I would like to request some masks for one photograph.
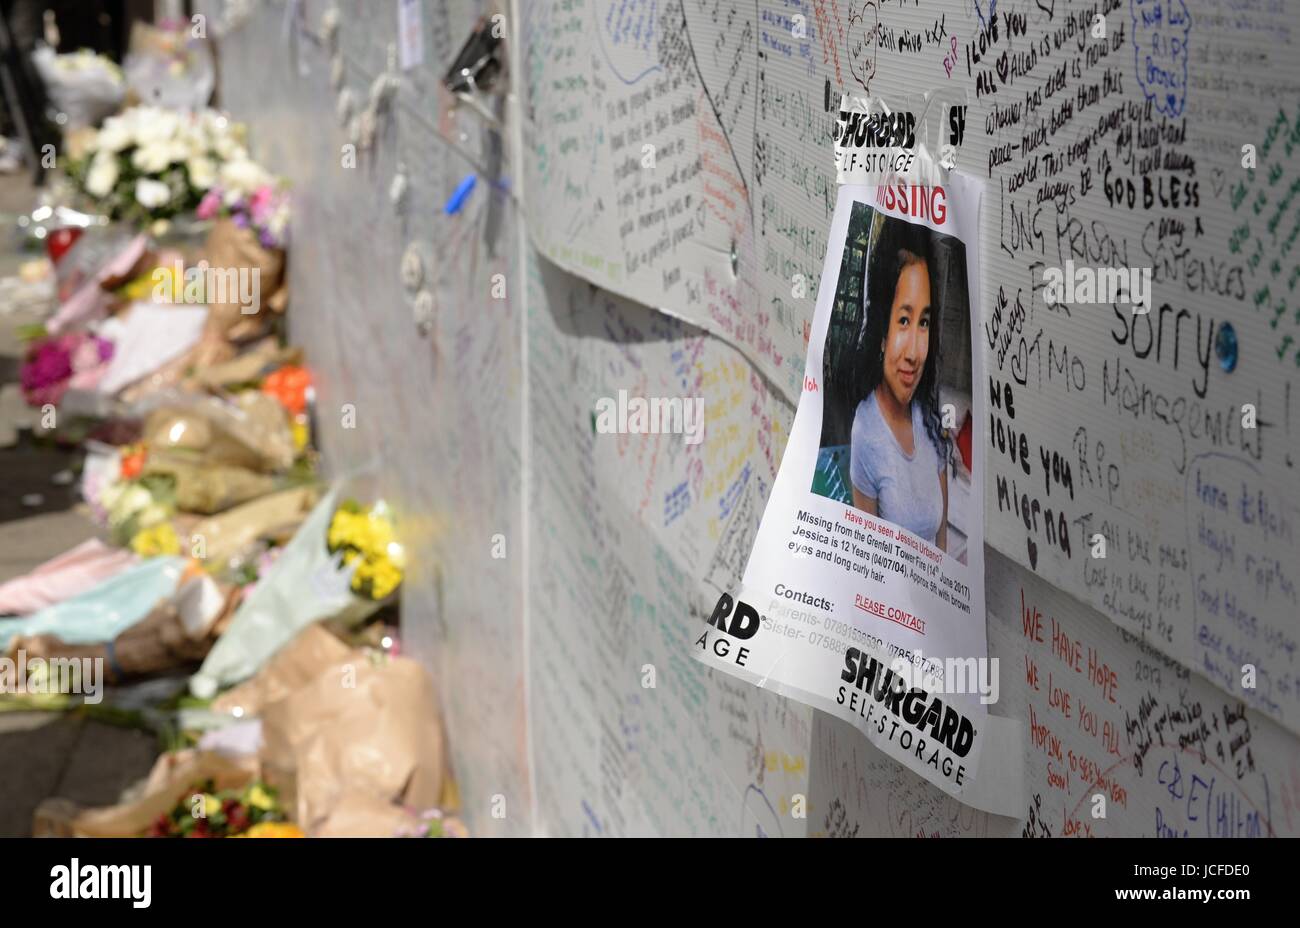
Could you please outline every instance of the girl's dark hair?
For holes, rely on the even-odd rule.
[[[930,317],[929,350],[914,398],[920,405],[925,428],[942,460],[948,461],[948,445],[943,433],[940,413],[938,375],[941,345],[939,291],[936,263],[928,229],[888,217],[880,227],[868,255],[864,293],[864,328],[861,342],[863,398],[869,397],[883,379],[882,351],[890,320],[892,307],[900,275],[910,265],[923,260],[926,264],[932,301]]]

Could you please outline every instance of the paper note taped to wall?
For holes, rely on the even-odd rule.
[[[971,330],[979,293],[978,219],[980,186],[956,175],[941,185],[844,186],[838,193],[796,418],[738,593],[722,595],[693,647],[699,660],[850,721],[883,751],[955,797],[988,811],[1007,814],[1023,811],[1018,771],[1003,768],[1020,757],[1017,723],[988,716],[986,706],[998,699],[997,663],[987,658],[983,577],[983,452],[980,355],[971,351]]]

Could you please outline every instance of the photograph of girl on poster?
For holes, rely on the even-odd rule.
[[[965,563],[966,537],[964,515],[970,494],[971,382],[969,309],[964,248],[956,238],[873,210],[867,203],[855,203],[851,216],[824,359],[827,388],[822,443],[812,491],[837,499],[898,526]]]

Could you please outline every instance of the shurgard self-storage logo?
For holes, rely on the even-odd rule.
[[[871,148],[893,148],[914,149],[916,145],[915,127],[918,121],[914,113],[908,111],[874,112],[850,108],[846,104],[842,104],[835,130],[835,140],[844,147]]]
[[[706,623],[718,630],[711,635],[707,629],[695,643],[704,652],[712,652],[717,658],[734,660],[737,666],[744,667],[749,654],[748,648],[737,645],[733,648],[734,641],[744,641],[753,637],[761,627],[762,619],[756,609],[746,603],[737,601],[729,594],[723,593]]]

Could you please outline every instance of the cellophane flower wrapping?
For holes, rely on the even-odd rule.
[[[93,125],[116,110],[125,96],[126,86],[121,69],[112,61],[87,49],[65,54],[58,54],[48,46],[40,44],[32,52],[31,59],[54,106],[67,117],[64,127],[66,132]]]
[[[344,624],[359,624],[397,593],[404,568],[401,545],[396,538],[393,514],[368,474],[338,480],[326,493],[254,588],[241,603],[226,630],[190,683],[196,696],[209,698],[220,688],[247,679],[309,623],[333,618]],[[341,526],[335,523],[340,508],[349,515]],[[373,521],[361,512],[382,516]]]

